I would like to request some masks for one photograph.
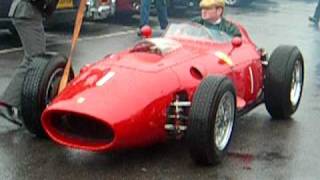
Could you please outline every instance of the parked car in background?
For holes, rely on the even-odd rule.
[[[100,19],[104,19],[111,16],[117,15],[121,15],[130,16],[139,13],[140,8],[141,4],[141,0],[88,0],[87,7],[86,18],[95,20]],[[180,14],[188,9],[188,12],[195,10],[195,11],[199,11],[199,0],[166,0],[167,2],[168,11],[169,15]],[[247,5],[254,0],[225,0],[226,5],[231,6],[238,6]],[[154,9],[154,0],[153,1],[152,9]]]
[[[199,4],[200,0],[167,0],[168,11],[169,15],[180,14],[182,13],[180,12],[188,12],[186,11],[187,9],[189,13],[191,11],[199,12]],[[244,6],[249,4],[254,0],[225,0],[226,5],[231,7]],[[152,0],[154,1],[156,0]]]
[[[117,7],[116,12],[118,14],[130,14],[139,13],[140,5],[140,0],[115,0],[117,1],[116,6]]]
[[[108,18],[108,17],[116,15],[127,15],[131,16],[131,15],[139,12],[140,6],[140,0],[88,0],[87,5],[86,18],[88,19],[95,20]]]
[[[194,9],[198,9],[199,8],[199,4],[200,0],[167,0],[168,6],[168,8],[169,12],[173,12],[176,10],[188,8]],[[226,5],[229,6],[240,6],[247,5],[253,1],[254,0],[225,0]]]
[[[98,19],[104,19],[115,14],[116,8],[116,0],[88,0],[87,2],[86,15],[85,15],[87,19],[97,20]]]
[[[4,0],[1,2],[0,11],[0,29],[8,29],[12,32],[15,32],[15,30],[8,16],[8,14],[11,4],[13,0]]]
[[[199,9],[199,0],[167,0],[168,14],[171,15],[177,14],[181,14],[182,11],[186,12],[186,10],[191,11],[189,10],[194,10],[198,11]]]
[[[60,0],[58,4],[57,9],[52,16],[45,20],[45,26],[52,26],[57,24],[74,22],[74,20],[76,16],[77,8],[79,4],[80,0]],[[14,0],[2,0],[0,7],[0,29],[8,29],[12,32],[10,33],[16,34],[16,31],[14,27],[11,22],[10,17],[9,19],[8,15],[12,1]]]
[[[235,7],[236,6],[241,6],[250,4],[253,0],[225,0],[226,5]]]

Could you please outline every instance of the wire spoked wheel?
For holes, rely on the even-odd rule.
[[[226,77],[221,77],[209,76],[200,83],[193,97],[189,117],[187,132],[187,140],[191,157],[196,163],[207,165],[212,165],[220,163],[226,154],[231,138],[235,122],[236,106],[236,96],[234,87],[231,81]]]
[[[219,104],[217,114],[216,112],[215,123],[214,137],[215,143],[216,145],[219,150],[224,150],[228,143],[230,138],[234,122],[235,103],[234,98],[231,92],[226,92],[221,99]]]

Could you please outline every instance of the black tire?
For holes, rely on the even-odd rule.
[[[191,157],[195,162],[204,165],[214,165],[220,163],[225,155],[232,136],[233,129],[235,121],[236,113],[236,96],[234,87],[232,83],[228,78],[224,77],[215,77],[209,76],[201,82],[193,97],[192,104],[190,111],[187,133],[187,140]],[[229,100],[233,100],[233,107],[230,103],[230,106],[234,109],[230,109],[230,117],[232,122],[231,127],[228,132],[226,144],[219,148],[216,142],[215,130],[215,126],[217,122],[217,114],[219,105],[222,99],[226,95],[231,95]]]
[[[268,111],[274,119],[286,119],[290,117],[297,109],[299,105],[301,98],[303,88],[304,74],[304,66],[303,57],[299,49],[295,46],[287,46],[283,45],[276,48],[269,59],[267,68],[265,70],[265,80],[264,84],[265,88],[265,104]],[[297,64],[295,63],[300,63],[302,67],[302,72],[301,76],[302,80],[301,85],[301,90],[299,94],[299,99],[292,102],[290,95],[292,82],[294,70]]]
[[[230,1],[226,0],[225,3],[227,6],[233,7],[237,7],[249,5],[253,0],[228,0]]]
[[[42,127],[41,122],[41,115],[44,109],[57,94],[58,90],[58,86],[67,62],[66,58],[60,55],[56,54],[49,54],[33,57],[32,61],[24,81],[22,93],[21,107],[23,122],[27,130],[33,134],[39,137],[46,137],[46,134]],[[71,70],[70,77],[69,79],[72,79],[74,75],[73,70]]]

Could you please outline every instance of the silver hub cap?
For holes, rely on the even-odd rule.
[[[228,5],[235,5],[236,4],[238,0],[225,0],[225,3]]]
[[[232,128],[234,123],[235,103],[234,97],[232,93],[228,91],[224,94],[219,103],[217,112],[215,118],[216,118],[214,126],[214,137],[215,143],[218,149],[223,151],[226,147],[228,143],[231,136]]]
[[[303,83],[303,68],[301,62],[299,60],[295,62],[294,68],[292,76],[291,84],[290,99],[292,105],[295,106],[296,106],[299,101],[301,94]]]

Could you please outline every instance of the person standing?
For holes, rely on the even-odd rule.
[[[163,30],[167,27],[168,23],[168,19],[167,10],[166,0],[155,0],[155,5],[157,10],[157,14],[160,25],[161,30]],[[144,26],[149,24],[150,7],[151,5],[152,0],[141,0],[140,19],[140,29]]]
[[[320,13],[320,0],[319,0],[314,14],[312,17],[310,15],[309,19],[311,22],[318,26],[319,25]]]
[[[21,95],[23,83],[29,65],[32,61],[31,57],[39,55],[45,53],[46,49],[46,41],[44,28],[43,23],[44,16],[51,14],[54,10],[56,6],[58,1],[51,1],[51,4],[44,4],[49,1],[40,0],[36,1],[30,0],[14,0],[11,5],[8,17],[12,18],[12,22],[16,29],[18,33],[23,47],[24,53],[24,57],[22,61],[18,66],[15,71],[13,77],[8,86],[0,98],[0,116],[10,121],[21,125],[21,120],[19,119],[19,115],[21,99]]]

